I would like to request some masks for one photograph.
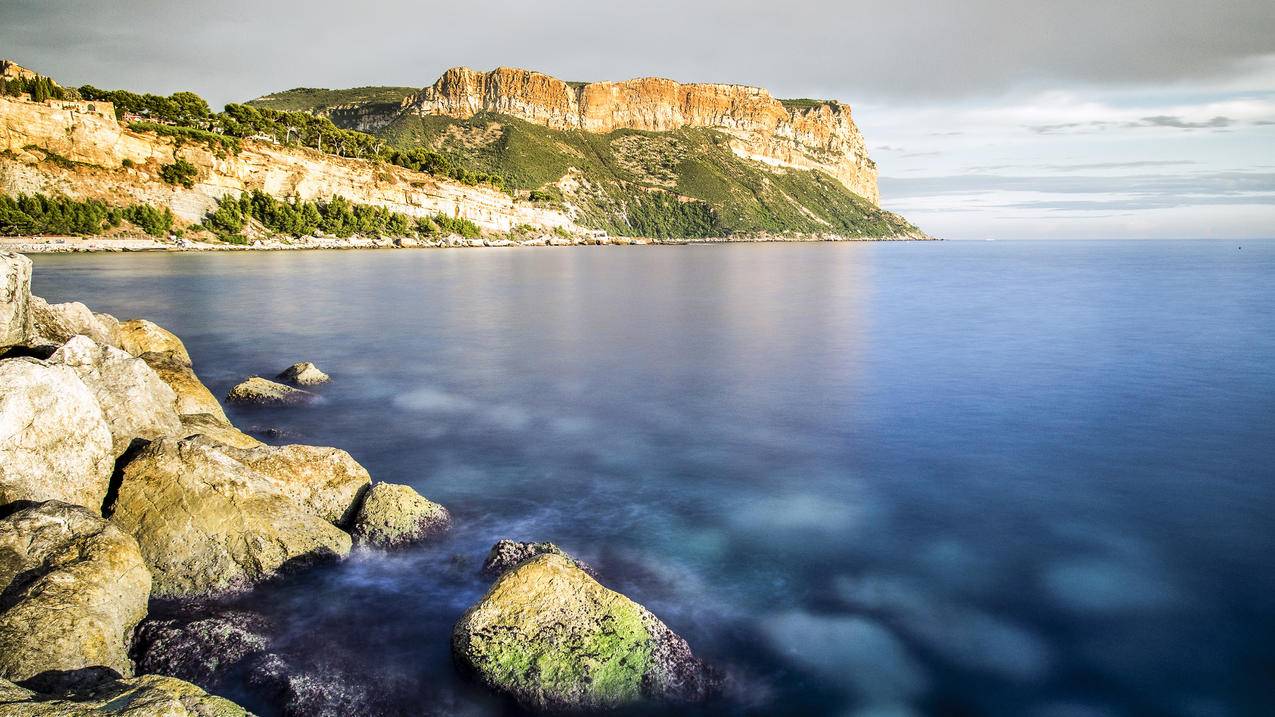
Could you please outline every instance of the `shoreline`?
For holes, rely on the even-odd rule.
[[[309,237],[284,241],[275,239],[261,240],[245,245],[204,242],[180,239],[170,241],[147,237],[58,236],[54,237],[0,237],[0,250],[28,254],[167,252],[174,253],[386,249],[510,248],[525,247],[620,246],[718,244],[933,241],[943,241],[932,237],[901,236],[883,237],[848,237],[829,235],[790,237],[754,235],[737,237],[709,237],[668,239],[628,237],[575,237],[568,239],[557,236],[518,240],[508,239],[468,239],[453,237],[435,241],[426,241],[413,238],[374,238],[353,237],[345,239]]]

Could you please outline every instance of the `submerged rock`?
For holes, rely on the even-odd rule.
[[[501,576],[479,603],[463,615],[453,630],[452,646],[455,659],[488,687],[512,697],[528,709],[554,711],[587,711],[612,708],[644,702],[700,702],[719,689],[714,672],[694,656],[685,642],[642,606],[599,584],[565,556],[545,553],[525,562]]]
[[[154,323],[144,319],[133,319],[119,324],[118,331],[119,348],[137,357],[150,353],[162,354],[171,352],[175,358],[188,365],[192,363],[191,357],[183,343],[177,336]]]
[[[497,576],[525,561],[542,554],[551,554],[565,557],[590,576],[596,579],[597,575],[593,568],[587,564],[574,558],[551,542],[524,542],[502,539],[493,545],[481,569],[483,575],[489,577]]]
[[[139,358],[152,368],[156,373],[175,393],[177,397],[176,411],[181,415],[194,414],[209,414],[227,426],[231,424],[220,404],[211,392],[199,379],[188,360],[183,359],[181,354],[175,351],[157,352],[142,353]]]
[[[255,471],[234,457],[241,449],[233,449],[202,435],[184,439],[161,438],[142,449],[125,467],[112,519],[136,538],[154,577],[154,594],[159,597],[205,596],[243,588],[273,575],[286,566],[347,555],[351,547],[350,537],[314,512],[288,499],[278,479]]]
[[[81,334],[70,339],[50,358],[49,363],[68,366],[75,372],[96,397],[112,435],[114,456],[121,456],[136,438],[151,440],[178,432],[182,426],[176,409],[177,397],[171,388],[144,362],[117,348],[100,344]]]
[[[133,674],[127,648],[134,626],[145,616],[152,582],[135,539],[83,507],[51,501],[21,509],[0,521],[0,632],[0,676],[20,682],[52,671],[74,671],[92,667],[106,667],[121,675]]]
[[[185,619],[181,618],[149,619],[138,627],[134,641],[134,651],[139,672],[170,675],[193,682],[207,689],[215,689],[221,679],[231,677],[237,666],[247,658],[258,656],[268,650],[270,623],[258,613],[237,610],[228,610],[216,614]]]
[[[233,387],[226,400],[233,403],[267,405],[289,405],[307,402],[315,397],[312,393],[268,380],[260,377],[254,376]]]
[[[286,369],[277,376],[278,379],[297,385],[310,385],[326,383],[330,381],[330,376],[318,369],[312,362],[301,362],[293,365]]]
[[[351,525],[351,532],[356,542],[386,548],[397,548],[420,542],[447,530],[451,523],[450,515],[446,508],[423,497],[409,486],[381,482],[375,484],[367,491]]]
[[[20,500],[40,501],[58,500],[99,510],[107,491],[114,464],[112,434],[95,396],[71,368],[51,365],[30,357],[0,360],[0,505]]]
[[[51,305],[38,296],[32,296],[30,303],[31,328],[34,335],[58,344],[64,343],[77,335],[84,335],[99,343],[113,346],[118,343],[118,320],[106,314],[96,314],[81,302],[71,302]]]
[[[23,255],[7,252],[0,252],[0,350],[27,343],[30,328],[29,321],[30,288],[32,272],[32,261]]]
[[[175,678],[158,675],[147,675],[133,679],[117,680],[107,679],[68,695],[59,696],[36,693],[0,679],[0,713],[7,717],[95,717],[99,715],[125,715],[129,717],[251,717],[249,712],[228,700],[208,694],[194,685]]]

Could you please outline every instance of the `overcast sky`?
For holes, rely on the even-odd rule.
[[[329,2],[325,0],[179,2],[172,0],[0,0],[0,54],[71,85],[86,84],[158,92],[193,89],[217,105],[297,86],[428,85],[448,66],[523,66],[579,81],[656,75],[685,80],[764,85],[778,96],[837,98],[852,105],[882,174],[882,200],[932,233],[949,238],[1082,237],[1275,237],[1275,3],[1270,0],[1045,0],[926,2],[918,0],[654,1],[626,3],[566,0],[499,2],[491,0]]]

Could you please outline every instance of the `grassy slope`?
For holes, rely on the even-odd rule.
[[[398,104],[405,97],[418,91],[417,88],[399,87],[370,86],[339,90],[312,88],[297,88],[260,97],[246,103],[250,105],[282,111],[296,111],[319,112],[335,106],[359,103],[389,103]]]
[[[873,206],[824,173],[812,171],[777,171],[733,154],[725,134],[706,129],[685,129],[661,134],[624,130],[606,134],[554,130],[505,116],[482,115],[463,121],[447,118],[404,115],[381,133],[394,145],[434,147],[466,167],[504,175],[509,189],[554,194],[553,185],[572,170],[584,181],[566,197],[581,210],[581,223],[622,236],[690,237],[758,233],[833,233],[848,236],[887,236],[918,231],[901,217]]]

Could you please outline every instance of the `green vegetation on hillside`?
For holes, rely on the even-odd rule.
[[[125,219],[153,236],[164,236],[172,229],[174,218],[168,207],[160,208],[139,204],[123,207],[113,207],[96,200],[76,200],[65,197],[53,197],[41,194],[12,196],[0,195],[0,235],[10,236],[57,235],[94,235],[119,226]]]
[[[324,202],[297,201],[281,201],[259,191],[251,191],[237,197],[223,197],[215,210],[206,215],[202,227],[233,243],[239,239],[251,220],[255,220],[270,234],[297,237],[313,235],[320,232],[340,238],[355,236],[428,237],[455,234],[468,238],[477,238],[481,232],[477,225],[467,220],[439,214],[432,217],[414,217],[380,207],[353,203],[341,197]]]
[[[296,111],[314,113],[320,113],[333,107],[357,104],[400,104],[404,98],[417,92],[417,88],[403,87],[369,86],[338,90],[315,88],[297,88],[260,97],[245,103],[251,106],[283,111]]]
[[[822,100],[806,98],[793,98],[789,99],[782,99],[778,101],[787,109],[809,109],[821,106],[830,103],[826,100]]]
[[[689,128],[661,133],[621,130],[607,134],[555,130],[506,116],[482,114],[468,120],[404,114],[380,133],[390,144],[403,147],[423,146],[487,173],[504,176],[506,189],[538,202],[574,205],[581,223],[616,235],[666,238],[765,233],[811,234],[820,233],[869,237],[915,232],[915,228],[898,216],[874,206],[822,172],[775,169],[737,156],[730,148],[729,137],[715,130]]]
[[[36,102],[43,102],[49,99],[76,99],[77,95],[74,90],[60,86],[49,78],[41,75],[37,75],[33,77],[0,77],[0,96],[15,96],[27,94]]]

